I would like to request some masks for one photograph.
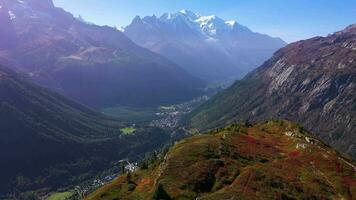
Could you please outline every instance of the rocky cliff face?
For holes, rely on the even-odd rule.
[[[325,37],[317,37],[291,44],[277,52],[274,56],[258,69],[251,73],[241,81],[236,82],[231,88],[220,94],[204,105],[189,117],[193,126],[201,128],[209,128],[234,121],[250,120],[254,121],[265,120],[271,118],[284,118],[299,122],[314,132],[316,136],[331,145],[355,157],[356,153],[356,81],[356,25],[351,25],[344,30]]]

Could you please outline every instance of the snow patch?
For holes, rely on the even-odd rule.
[[[211,16],[202,16],[195,21],[195,22],[199,24],[200,28],[202,33],[209,36],[214,37],[220,32],[228,31],[232,30],[232,27],[228,24],[232,22],[230,20],[229,23],[214,15],[209,15]]]
[[[226,21],[225,23],[232,28],[237,24],[237,22],[233,20],[229,21]]]
[[[10,17],[11,21],[12,20],[16,19],[16,15],[10,10],[9,12],[8,10],[8,13]]]
[[[181,10],[180,13],[185,15],[193,19],[195,19],[199,17],[200,17],[200,15],[188,10]]]

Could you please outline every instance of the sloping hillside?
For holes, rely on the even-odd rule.
[[[124,158],[130,158],[134,159],[158,147],[170,138],[160,129],[138,127],[134,135],[123,135],[120,129],[126,127],[124,123],[97,113],[85,107],[48,90],[30,83],[17,74],[6,68],[0,66],[0,164],[1,168],[0,175],[0,196],[5,193],[33,189],[44,188],[53,189],[67,184],[80,182],[111,166],[110,162]]]
[[[275,53],[273,57],[256,70],[242,80],[237,82],[231,87],[210,100],[188,116],[187,121],[193,127],[201,129],[208,129],[239,121],[257,121],[269,119],[287,119],[299,122],[312,131],[320,139],[342,151],[356,157],[356,76],[356,26],[352,25],[341,31],[325,37],[317,37],[291,44]]]
[[[119,31],[114,28],[89,24],[54,6],[52,0],[0,0],[0,21],[1,25],[0,36],[0,64],[22,70],[35,81],[89,106],[100,107],[112,106],[119,104],[139,106],[148,106],[175,103],[188,100],[199,95],[204,84],[201,80],[193,77],[174,63],[159,55],[138,46],[131,41]]]
[[[286,121],[276,121],[257,124],[253,126],[249,125],[233,125],[208,134],[191,137],[175,145],[159,162],[152,165],[147,169],[142,169],[135,172],[118,177],[115,181],[90,195],[87,200],[137,199],[254,199],[354,199],[356,194],[356,168],[351,162],[341,156],[335,151],[321,142],[313,138],[302,127]]]

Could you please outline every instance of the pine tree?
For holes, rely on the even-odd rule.
[[[120,166],[121,170],[121,174],[125,174],[125,166],[124,162],[121,162]]]
[[[153,196],[153,200],[171,200],[171,198],[168,194],[164,189],[162,185],[160,184],[158,184],[158,186]]]

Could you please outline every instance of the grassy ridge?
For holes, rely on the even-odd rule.
[[[255,199],[354,199],[356,195],[356,180],[355,167],[351,162],[323,143],[311,137],[309,133],[296,124],[284,121],[277,121],[258,124],[254,126],[233,125],[205,135],[196,136],[186,139],[172,147],[162,160],[144,169],[118,177],[114,182],[100,189],[89,196],[87,200],[132,199]]]

